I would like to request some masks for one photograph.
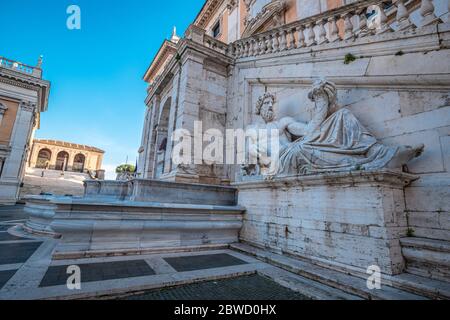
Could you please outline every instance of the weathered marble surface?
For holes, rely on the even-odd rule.
[[[108,200],[114,200],[144,202],[155,202],[166,203],[189,204],[216,205],[235,205],[237,201],[237,190],[231,187],[210,185],[178,183],[146,179],[135,179],[131,181],[103,181],[91,180],[85,181],[85,197],[97,201],[101,199]]]
[[[415,236],[450,241],[450,210],[448,205],[450,197],[450,145],[448,137],[450,133],[450,70],[444,61],[450,61],[450,23],[418,29],[413,32],[391,33],[340,43],[331,43],[320,46],[281,52],[275,54],[238,59],[230,77],[227,128],[244,128],[252,123],[264,123],[260,116],[255,114],[254,108],[259,98],[266,92],[275,93],[277,100],[274,110],[280,117],[292,116],[296,121],[309,122],[312,118],[312,103],[306,103],[312,82],[319,77],[325,77],[336,84],[339,104],[352,112],[363,125],[382,143],[388,146],[411,145],[424,142],[427,151],[419,158],[415,159],[408,164],[408,171],[421,177],[405,189],[405,199],[409,225]],[[240,181],[242,175],[240,166],[229,167],[230,178]],[[351,54],[357,58],[353,63],[344,64],[345,54]]]
[[[276,99],[274,94],[266,93],[258,99],[256,106],[256,114],[261,115],[266,124],[262,127],[257,124],[250,126],[270,136],[270,140],[260,134],[250,141],[249,153],[253,158],[251,164],[243,167],[245,176],[255,164],[258,169],[256,174],[269,177],[290,175],[299,175],[326,172],[339,172],[365,170],[377,170],[385,168],[401,169],[413,159],[423,155],[424,144],[414,146],[386,146],[379,142],[348,109],[340,107],[337,100],[337,90],[335,84],[325,79],[320,79],[315,81],[307,97],[313,102],[312,119],[307,122],[296,121],[293,117],[282,117],[273,110]],[[275,137],[272,132],[278,132]]]
[[[408,228],[404,200],[404,188],[418,177],[391,171],[367,172],[336,173],[278,178],[272,181],[242,182],[235,184],[239,189],[239,204],[246,208],[243,227],[240,236],[241,241],[279,252],[298,256],[327,263],[359,268],[364,272],[369,266],[378,265],[384,273],[392,275],[402,273],[405,266],[400,245],[400,238],[406,237]]]
[[[55,258],[91,256],[114,254],[139,254],[143,252],[160,251],[181,251],[187,248],[193,248],[197,249],[225,246],[238,241],[238,233],[242,226],[242,214],[244,210],[241,206],[225,206],[172,204],[132,202],[111,202],[103,201],[97,202],[82,200],[66,201],[58,200],[53,202],[55,206],[55,213],[50,226],[55,232],[63,236],[54,253]]]
[[[137,254],[154,251],[181,251],[190,248],[196,250],[209,249],[213,247],[223,247],[238,241],[238,233],[242,226],[242,215],[245,209],[237,204],[236,188],[207,185],[192,185],[141,179],[130,181],[86,181],[85,198],[29,196],[26,200],[26,211],[30,213],[30,218],[25,225],[25,229],[29,232],[62,238],[54,253],[55,257],[77,257],[116,254]]]

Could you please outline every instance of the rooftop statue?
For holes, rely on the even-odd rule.
[[[307,123],[298,122],[289,117],[277,120],[273,111],[274,95],[266,94],[258,101],[257,112],[265,121],[267,129],[274,127],[280,129],[280,146],[279,161],[275,160],[271,157],[274,153],[270,151],[269,156],[263,154],[264,148],[260,148],[264,141],[250,141],[250,154],[254,153],[258,155],[258,167],[271,169],[259,170],[260,174],[270,177],[292,175],[301,175],[328,172],[388,169],[400,169],[410,161],[423,153],[425,145],[421,144],[416,146],[386,146],[379,142],[359,121],[348,109],[339,107],[337,103],[337,90],[334,84],[324,79],[320,79],[314,83],[308,97],[314,103],[312,120]]]

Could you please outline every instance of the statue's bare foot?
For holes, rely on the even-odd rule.
[[[419,157],[423,154],[425,147],[424,143],[419,145],[413,146],[401,146],[397,152],[395,156],[388,165],[388,168],[393,169],[397,169],[401,168],[409,162],[415,158]]]

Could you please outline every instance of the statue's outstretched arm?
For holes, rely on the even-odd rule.
[[[306,135],[306,129],[307,125],[308,124],[297,121],[292,118],[286,118],[285,117],[286,125],[285,129],[292,135],[298,137],[302,137]]]

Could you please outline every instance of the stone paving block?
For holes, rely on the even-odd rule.
[[[18,270],[8,270],[4,271],[0,271],[0,289],[9,281],[16,272]]]
[[[257,275],[250,275],[252,276],[241,277],[224,280],[206,282],[188,285],[167,289],[153,290],[137,295],[133,295],[125,298],[125,300],[308,300],[305,296],[282,286],[264,277]]]
[[[15,236],[8,233],[9,232],[0,231],[0,241],[15,241],[24,240],[28,240],[28,239]],[[10,225],[9,228],[11,227]]]
[[[24,206],[20,205],[16,206],[4,206],[0,207],[0,221],[21,220],[26,219],[28,218],[28,214],[23,211]]]
[[[40,246],[43,242],[27,242],[25,243],[18,243],[0,244],[0,265],[7,264],[12,264],[23,263],[27,261],[31,256]]]
[[[179,257],[168,258],[164,258],[165,261],[177,271],[180,272],[192,271],[196,270],[209,269],[240,265],[246,264],[248,263],[239,259],[227,254],[216,254],[212,255],[206,255]]]
[[[129,261],[120,261],[100,263],[82,264],[78,265],[81,270],[81,279],[82,283],[119,279],[148,276],[156,274],[149,265],[143,260],[131,260]],[[68,265],[64,265],[62,266],[53,266],[49,267],[43,279],[40,284],[40,287],[48,287],[66,284],[68,277],[67,271]]]

